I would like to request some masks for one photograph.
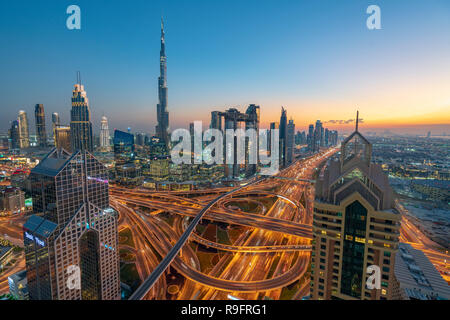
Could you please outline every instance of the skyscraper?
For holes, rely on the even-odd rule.
[[[293,120],[291,118],[288,123],[287,127],[286,144],[286,164],[288,165],[292,163],[294,158],[295,134],[295,124]]]
[[[340,158],[333,158],[329,160],[324,171],[317,181],[315,189],[316,199],[314,203],[313,224],[313,241],[311,283],[311,294],[314,299],[393,299],[395,290],[394,273],[395,257],[398,247],[401,214],[395,209],[392,189],[389,185],[388,178],[384,173],[380,165],[371,162],[372,145],[358,130],[358,119],[356,130],[342,143]],[[380,268],[381,289],[369,289],[366,285],[368,276],[367,267],[374,265]]]
[[[169,130],[169,115],[167,103],[168,94],[167,81],[166,77],[167,67],[166,62],[167,58],[165,52],[165,41],[164,24],[162,19],[161,21],[161,39],[160,62],[160,75],[158,79],[158,92],[159,102],[157,105],[157,118],[156,135],[163,140],[166,146],[168,151],[170,147]]]
[[[52,126],[53,136],[55,140],[55,132],[56,126],[57,128],[60,124],[60,118],[58,113],[54,112],[52,115]]]
[[[109,207],[108,178],[107,168],[86,151],[76,151],[72,155],[61,149],[54,148],[31,172],[30,177],[33,201],[33,215],[28,218],[23,227],[26,264],[30,300],[98,300],[120,299],[119,257],[118,242],[118,225],[116,212]],[[77,269],[80,273],[80,287],[76,286],[72,278]]]
[[[250,176],[255,175],[258,169],[259,149],[259,134],[260,112],[260,107],[254,104],[250,104],[247,109],[246,112],[247,117],[245,123],[245,130],[254,130],[256,133],[256,138],[254,142],[248,137],[245,138],[245,164],[246,176]],[[252,158],[256,158],[256,163],[252,163]]]
[[[102,150],[107,151],[109,150],[110,146],[110,135],[108,125],[108,121],[106,117],[107,116],[102,116],[101,122],[100,135],[100,146]]]
[[[35,109],[35,117],[36,129],[37,143],[39,147],[46,147],[47,145],[47,139],[45,121],[45,117],[44,106],[41,104],[36,104]]]
[[[125,132],[118,130],[114,130],[114,149],[115,169],[117,181],[123,184],[136,184],[140,182],[141,174],[141,167],[135,163],[136,155],[135,151],[134,136],[133,134]]]
[[[71,134],[70,127],[68,126],[62,126],[58,125],[55,129],[54,136],[55,134],[55,147],[59,149],[59,148],[63,148],[65,150],[69,152],[72,152],[71,138]]]
[[[310,124],[308,129],[307,140],[308,147],[308,151],[313,152],[314,150],[314,125],[312,124]]]
[[[10,131],[9,129],[10,148],[13,149],[20,149],[20,137],[19,124],[18,120],[14,120],[13,122],[12,120]]]
[[[324,141],[322,140],[323,134],[323,128],[322,124],[320,120],[317,120],[316,122],[313,139],[314,139],[313,146],[314,147],[313,151],[315,152],[319,152],[320,151],[320,147],[324,144],[322,142]]]
[[[70,126],[71,130],[72,151],[81,150],[93,151],[93,147],[92,124],[90,121],[90,113],[87,96],[78,73],[78,77],[77,82],[74,87],[72,99],[71,120]]]
[[[287,111],[282,106],[279,129],[279,141],[280,153],[279,151],[280,167],[282,168],[286,166],[287,162],[287,148],[286,144],[287,134]]]
[[[272,138],[272,130],[279,130],[279,123],[277,122],[271,122],[270,125],[270,130],[268,131],[267,138],[268,139],[267,143],[269,154],[271,154],[272,150],[272,146],[271,142]]]
[[[19,112],[18,120],[19,130],[19,134],[20,148],[27,148],[30,146],[29,133],[29,125],[26,112],[22,110],[20,111]]]

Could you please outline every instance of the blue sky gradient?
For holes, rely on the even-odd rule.
[[[0,79],[0,131],[5,131],[20,109],[27,111],[34,132],[34,104],[43,102],[49,126],[51,112],[59,112],[64,123],[69,123],[71,91],[79,69],[89,98],[94,126],[97,131],[103,112],[109,119],[111,129],[131,127],[135,131],[153,132],[156,123],[157,81],[159,65],[160,16],[165,18],[168,67],[169,107],[171,128],[186,127],[189,121],[204,120],[209,124],[210,111],[237,106],[243,109],[250,103],[261,104],[262,123],[278,120],[281,106],[285,106],[301,130],[316,119],[327,120],[353,118],[357,106],[367,125],[386,127],[402,117],[414,124],[421,119],[442,119],[436,123],[446,128],[450,106],[450,0],[417,1],[413,0],[379,1],[349,0],[343,1],[307,0],[233,0],[223,1],[209,0],[123,1],[101,0],[44,1],[7,1],[0,12],[0,37],[3,43],[0,53],[1,72]],[[372,3],[381,7],[382,30],[369,31],[366,27],[366,9]],[[66,8],[72,4],[80,5],[82,18],[80,30],[67,30],[66,25]]]

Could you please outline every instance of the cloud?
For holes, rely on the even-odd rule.
[[[355,119],[350,119],[346,120],[330,120],[323,122],[326,123],[333,124],[337,124],[341,125],[350,124],[355,122]],[[359,123],[364,123],[364,119],[359,119]]]

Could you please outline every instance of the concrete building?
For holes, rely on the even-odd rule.
[[[399,246],[399,250],[396,255],[395,270],[395,278],[398,288],[398,299],[411,300],[450,300],[450,287],[426,256],[422,251],[415,249],[410,245],[402,242]]]
[[[28,289],[26,274],[27,274],[26,270],[25,270],[18,272],[8,277],[9,291],[10,295],[12,295],[15,299],[20,300],[29,300],[29,296]]]
[[[393,193],[389,185],[387,176],[383,172],[381,166],[371,162],[371,145],[359,132],[357,123],[356,130],[342,144],[340,157],[330,159],[317,178],[313,218],[313,247],[311,265],[311,294],[314,299],[394,299],[394,273],[395,257],[397,250],[401,216],[394,208]],[[368,276],[367,267],[372,265],[379,266],[381,274],[381,289],[367,289],[366,284]]]
[[[35,120],[36,128],[37,146],[45,148],[46,146],[47,148],[47,138],[45,120],[45,113],[43,104],[36,104],[35,109]]]
[[[56,126],[54,131],[55,137],[55,147],[59,149],[62,148],[68,152],[72,152],[71,134],[71,130],[69,126]]]
[[[0,210],[8,212],[12,214],[16,214],[25,211],[25,193],[17,187],[8,186],[0,189]]]
[[[110,149],[110,136],[108,124],[108,118],[107,120],[106,116],[102,116],[101,122],[100,135],[100,147],[102,151],[109,151]]]
[[[84,87],[81,83],[81,79],[79,73],[78,74],[77,84],[75,84],[72,94],[71,122],[70,122],[72,149],[74,152],[78,150],[85,150],[92,152],[94,148],[93,145],[93,140],[92,125],[90,117],[90,112],[88,98]]]
[[[20,112],[19,110],[18,122],[19,136],[19,140],[20,148],[28,148],[30,145],[29,128],[29,124],[26,112],[22,110]]]

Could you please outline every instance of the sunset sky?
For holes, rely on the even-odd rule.
[[[429,131],[450,134],[450,0],[403,0],[389,1],[373,0],[317,1],[283,0],[180,0],[160,1],[62,0],[58,1],[9,1],[7,10],[0,10],[0,36],[2,43],[0,54],[0,132],[5,132],[20,109],[26,110],[34,133],[34,104],[44,103],[49,127],[52,112],[59,112],[64,123],[69,123],[71,92],[79,69],[89,98],[94,126],[98,130],[102,113],[109,117],[110,129],[131,127],[133,131],[153,132],[156,123],[157,81],[159,74],[160,16],[165,18],[170,122],[171,130],[187,126],[190,121],[203,120],[209,126],[210,111],[237,107],[244,111],[249,103],[260,104],[263,127],[272,121],[279,121],[281,106],[287,108],[289,118],[294,118],[298,130],[306,130],[308,124],[320,119],[331,129],[350,130],[354,124],[335,124],[354,118],[358,108],[363,119],[362,130],[385,131],[423,134]],[[66,25],[66,8],[72,4],[80,5],[82,18],[81,30],[67,30]],[[366,7],[376,3],[381,9],[381,30],[368,30],[366,26]]]

